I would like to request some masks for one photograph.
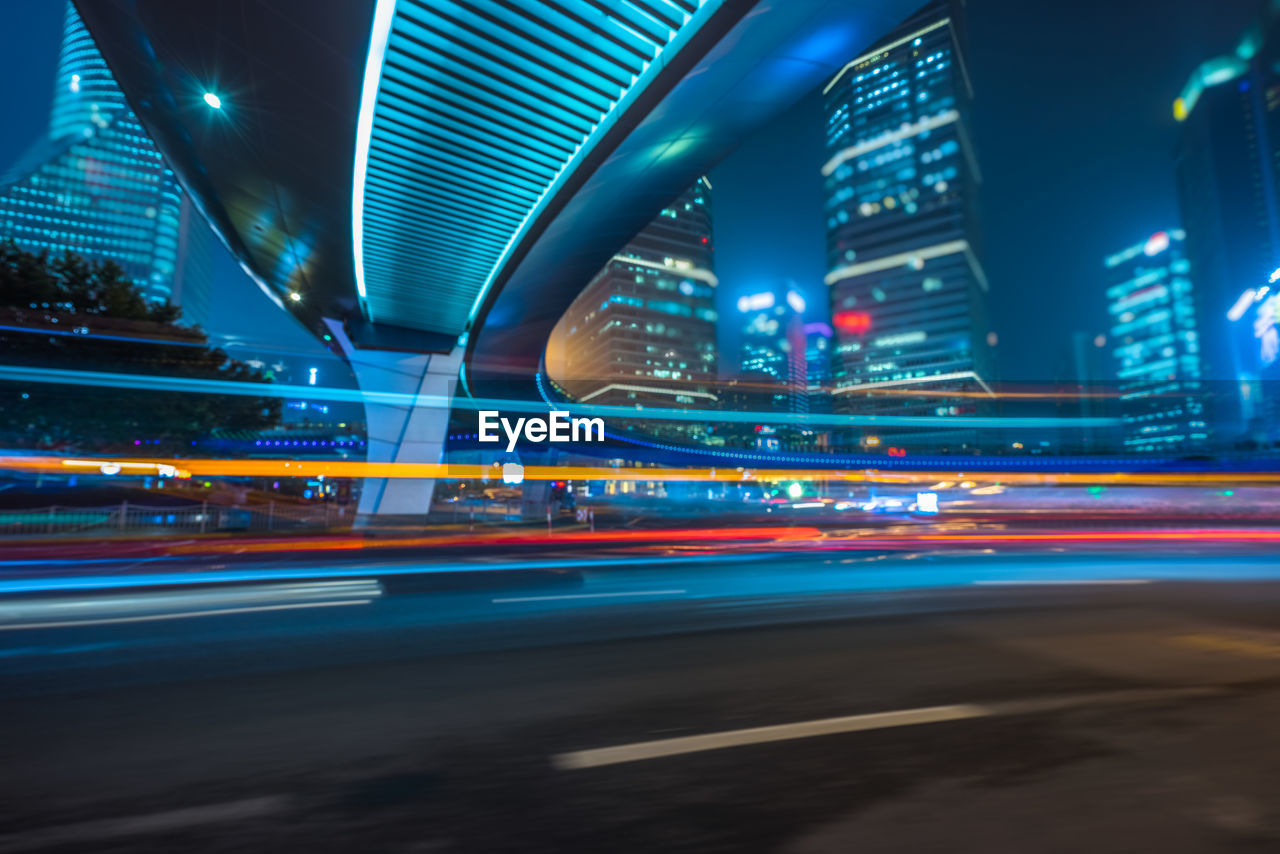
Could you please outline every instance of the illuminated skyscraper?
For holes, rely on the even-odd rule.
[[[1124,449],[1133,452],[1181,452],[1204,445],[1208,438],[1203,396],[1199,341],[1189,262],[1184,251],[1185,234],[1181,229],[1155,233],[1146,240],[1104,259],[1109,287],[1106,292],[1111,317],[1110,342],[1117,362]]]
[[[1276,288],[1270,277],[1280,263],[1280,4],[1272,2],[1260,20],[1246,29],[1232,53],[1205,61],[1193,71],[1172,109],[1181,126],[1176,155],[1177,182],[1194,287],[1204,377],[1214,390],[1211,421],[1226,440],[1241,436],[1253,420],[1275,421],[1278,395],[1266,389],[1280,379],[1280,365],[1263,340],[1274,333],[1271,305],[1264,301],[1268,290]]]
[[[715,289],[718,281],[712,271],[711,218],[708,185],[704,178],[669,205],[595,276],[557,325],[548,347],[547,364],[553,379],[578,401],[610,405],[635,405],[684,408],[715,406],[718,398],[714,391],[717,368]]]
[[[827,161],[821,168],[825,178],[830,298],[836,340],[833,379],[836,411],[849,413],[951,415],[975,411],[974,397],[948,399],[941,391],[990,392],[985,300],[987,281],[979,260],[975,207],[980,174],[967,126],[972,93],[963,52],[962,2],[934,2],[862,56],[853,59],[825,88]],[[941,436],[915,435],[919,443],[947,443]],[[951,442],[964,445],[967,438],[951,432]]]
[[[210,273],[208,228],[191,205],[152,141],[139,123],[72,5],[68,2],[48,132],[0,182],[0,240],[12,240],[25,249],[59,255],[67,249],[94,260],[115,261],[143,290],[147,299],[181,304],[186,322],[203,324],[207,321]]]
[[[763,291],[738,298],[736,306],[742,317],[742,348],[740,364],[740,377],[744,383],[755,385],[768,402],[767,408],[785,412],[807,412],[807,371],[804,326],[805,299],[795,288],[786,287]]]
[[[822,322],[804,323],[806,375],[806,396],[808,400],[808,411],[812,413],[828,413],[832,411],[830,390],[832,349],[831,344],[834,334],[829,324]]]

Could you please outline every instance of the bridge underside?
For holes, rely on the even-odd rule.
[[[466,0],[378,0],[357,132],[353,214],[356,283],[365,316],[372,321],[457,336],[466,331],[485,294],[529,229],[601,144],[607,148],[612,127],[631,113],[634,99],[667,89],[680,74],[671,64],[704,53],[750,6],[721,0],[628,0],[619,3],[582,0],[518,3]]]
[[[514,251],[512,262],[500,270],[491,295],[481,308],[469,334],[464,375],[467,392],[484,397],[537,397],[534,380],[552,329],[589,280],[666,205],[743,141],[835,74],[851,59],[907,17],[920,3],[916,0],[851,3],[846,0],[789,0],[785,3],[759,2],[702,53],[678,56],[680,75],[664,93],[640,99],[620,121],[615,134],[557,199],[529,239]]]
[[[592,276],[681,190],[913,11],[920,0],[821,0],[625,3],[556,0],[545,5],[568,15],[543,15],[518,3],[470,3],[451,0],[256,0],[174,4],[164,0],[78,0],[77,5],[140,117],[216,231],[266,293],[349,359],[364,389],[377,385],[452,395],[460,360],[463,389],[474,396],[536,398],[535,377],[552,328]],[[448,416],[369,407],[371,460],[439,462]],[[429,500],[430,484],[368,483],[364,512],[398,514]],[[564,93],[558,101],[509,88],[496,93],[511,100],[506,114],[496,113],[494,75],[519,76],[523,62],[527,86]],[[609,34],[598,12],[612,7],[633,37],[592,45],[590,33]],[[669,7],[670,29],[634,20],[637,9]],[[512,122],[510,116],[531,110],[556,114],[562,124]],[[580,49],[572,66],[533,49],[573,50]],[[224,107],[213,114],[201,97],[216,88]],[[483,115],[503,123],[501,132],[481,135]],[[510,56],[497,56],[495,44],[511,45]],[[539,162],[514,163],[515,151]]]

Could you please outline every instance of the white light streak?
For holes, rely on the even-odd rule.
[[[494,604],[566,600],[645,596],[680,595],[688,592],[683,589],[671,589],[667,590],[639,591],[610,593],[576,594],[518,597],[496,598],[491,600]]]
[[[0,631],[26,630],[148,622],[207,617],[213,616],[299,609],[361,605],[371,604],[372,599],[358,599],[336,601],[215,609],[211,610],[99,619],[52,621],[52,622],[0,625]]]
[[[356,284],[359,297],[363,301],[367,296],[364,276],[363,229],[364,198],[374,117],[384,62],[395,12],[396,0],[377,0],[365,69],[357,128],[353,177],[352,210],[353,258]]]

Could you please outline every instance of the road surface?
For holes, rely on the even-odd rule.
[[[551,557],[537,574],[482,576],[443,587],[400,572],[405,562],[344,560],[341,576],[286,580],[265,591],[243,579],[154,590],[7,591],[0,609],[0,851],[234,851],[545,852],[1270,851],[1280,846],[1280,562],[1265,553],[1159,555],[1147,552],[1099,555],[781,553],[598,561]],[[67,595],[82,609],[67,617]]]

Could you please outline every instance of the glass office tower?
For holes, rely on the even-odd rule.
[[[578,401],[609,405],[699,408],[714,407],[718,399],[714,389],[717,369],[715,286],[708,183],[702,179],[669,205],[598,272],[559,322],[548,345],[547,364],[552,380]]]
[[[1280,368],[1267,346],[1270,307],[1264,298],[1276,286],[1273,274],[1280,266],[1280,4],[1268,3],[1261,18],[1245,30],[1230,53],[1206,60],[1193,70],[1172,109],[1180,125],[1176,155],[1176,174],[1199,327],[1203,375],[1211,387],[1216,441],[1232,442],[1251,432],[1270,439],[1280,438],[1275,418],[1280,414]]]
[[[1111,319],[1110,340],[1115,358],[1123,431],[1123,446],[1126,451],[1177,453],[1203,446],[1209,438],[1202,389],[1201,354],[1189,262],[1185,251],[1186,232],[1178,229],[1158,233],[1105,259],[1109,287],[1106,292]]]
[[[13,240],[22,248],[58,255],[69,250],[94,260],[115,261],[143,290],[147,299],[181,304],[184,322],[206,324],[209,306],[210,249],[208,228],[183,192],[159,152],[134,115],[73,6],[68,3],[48,132],[0,182],[0,240]]]
[[[833,367],[834,407],[842,413],[950,416],[975,412],[991,389],[985,304],[987,281],[979,259],[975,206],[980,174],[967,126],[972,89],[965,65],[959,2],[934,2],[862,56],[853,59],[825,88],[827,159],[822,167],[826,194],[828,284],[835,335]],[[948,431],[922,431],[899,437],[902,443],[933,447],[970,445],[977,436]]]
[[[767,395],[767,410],[797,413],[808,411],[807,372],[804,326],[805,299],[794,287],[782,287],[739,297],[736,304],[741,319],[741,352],[739,377],[744,383],[754,384],[762,396]]]

